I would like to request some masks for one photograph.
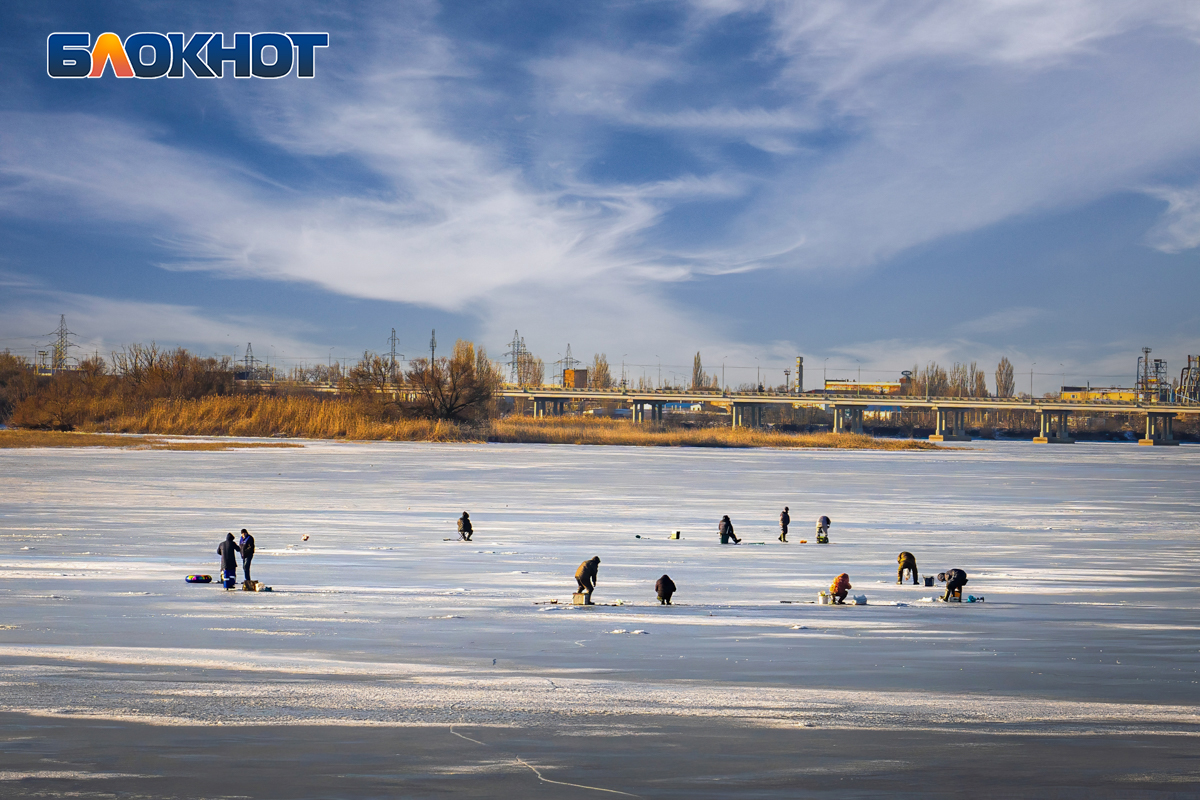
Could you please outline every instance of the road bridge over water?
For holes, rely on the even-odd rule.
[[[704,404],[729,409],[733,427],[757,427],[762,425],[762,412],[768,405],[788,405],[794,407],[821,407],[833,412],[834,433],[863,433],[863,414],[868,410],[929,410],[935,412],[935,433],[929,438],[934,441],[967,441],[966,420],[969,412],[989,410],[1032,412],[1038,414],[1040,431],[1034,443],[1071,443],[1067,421],[1070,414],[1133,414],[1146,416],[1145,437],[1138,443],[1150,445],[1175,445],[1179,442],[1173,437],[1173,420],[1177,415],[1200,414],[1200,404],[1144,402],[1072,401],[1049,399],[1024,400],[1012,398],[936,397],[861,394],[692,391],[664,390],[641,391],[624,389],[598,390],[506,387],[498,392],[500,396],[531,401],[535,417],[562,414],[568,404],[577,402],[612,403],[630,406],[634,423],[662,420],[666,404]]]

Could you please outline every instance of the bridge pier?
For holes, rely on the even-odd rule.
[[[967,409],[957,408],[935,408],[936,415],[935,426],[935,433],[929,437],[929,441],[970,441],[971,437],[966,433],[965,424]]]
[[[1146,437],[1138,441],[1139,445],[1152,446],[1171,446],[1178,445],[1180,441],[1173,439],[1173,419],[1175,414],[1171,412],[1147,412],[1146,419]]]
[[[1039,435],[1033,439],[1033,443],[1075,443],[1074,439],[1070,438],[1068,423],[1069,411],[1055,410],[1040,410],[1039,415]]]
[[[832,409],[833,413],[833,432],[838,434],[846,433],[863,434],[863,426],[864,409],[860,406],[841,406],[833,405]]]
[[[546,415],[546,400],[541,398],[533,397],[533,416],[537,419],[544,418]]]
[[[761,427],[762,423],[762,405],[750,403],[733,403],[731,406],[731,419],[732,427]]]

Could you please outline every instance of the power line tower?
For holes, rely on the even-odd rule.
[[[431,365],[435,358],[435,353],[437,344],[436,337],[436,329],[432,329],[431,332],[430,348],[431,350]]]
[[[388,340],[390,346],[389,359],[389,367],[391,380],[395,384],[397,376],[397,338],[395,329],[392,327],[390,336]],[[403,358],[405,354],[398,354]]]
[[[79,346],[70,341],[70,337],[76,335],[68,329],[65,320],[65,315],[60,315],[60,324],[57,330],[47,335],[55,338],[49,351],[50,359],[49,369],[55,373],[68,369],[69,349]]]
[[[581,362],[573,358],[570,345],[568,342],[564,357],[556,363],[560,385],[563,385],[566,370],[574,370]]]
[[[517,330],[514,330],[514,335],[512,340],[509,344],[510,350],[503,355],[510,357],[510,382],[514,385],[520,384],[520,367],[523,359],[528,358],[528,351],[522,338]]]
[[[252,349],[252,345],[248,342],[245,354],[243,359],[244,371],[248,380],[257,380],[257,365],[261,363],[254,355]]]

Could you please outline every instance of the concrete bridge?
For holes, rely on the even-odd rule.
[[[582,401],[617,403],[630,406],[634,423],[650,421],[661,421],[666,404],[680,403],[689,404],[702,403],[729,409],[733,427],[759,427],[762,423],[762,412],[768,405],[788,405],[794,407],[823,407],[833,412],[834,433],[862,433],[864,412],[870,408],[929,410],[935,412],[935,431],[930,441],[970,441],[966,431],[966,417],[972,411],[995,410],[1031,412],[1038,414],[1040,431],[1034,443],[1071,443],[1067,420],[1071,413],[1104,414],[1137,414],[1146,416],[1145,437],[1138,442],[1145,445],[1178,445],[1172,430],[1174,417],[1183,414],[1200,414],[1200,404],[1142,402],[1064,401],[1049,399],[1024,400],[1008,398],[935,397],[852,394],[793,394],[766,392],[596,390],[508,387],[498,392],[500,396],[533,401],[534,417],[562,414],[567,404]]]

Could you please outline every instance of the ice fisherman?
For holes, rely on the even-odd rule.
[[[830,594],[834,599],[834,604],[843,604],[848,593],[848,590],[852,588],[848,574],[842,573],[834,579],[830,586],[829,590]]]
[[[817,543],[829,543],[828,533],[831,522],[830,517],[822,515],[817,522],[816,531],[816,539]]]
[[[457,521],[457,527],[459,535],[459,540],[464,541],[470,541],[473,533],[473,528],[467,511],[463,511],[462,515]]]
[[[734,544],[740,544],[741,540],[735,534],[733,525],[728,515],[724,515],[719,523],[718,530],[721,544],[728,544],[731,539]]]
[[[779,540],[785,543],[787,542],[788,527],[790,523],[789,508],[785,506],[780,515],[780,523],[781,533],[779,537]]]
[[[919,581],[916,560],[914,555],[908,551],[904,551],[899,554],[897,559],[898,563],[897,584],[903,584],[905,571],[909,572],[912,578],[913,585],[918,585]]]
[[[220,543],[217,549],[217,553],[221,557],[222,577],[224,581],[232,580],[236,580],[237,563],[235,554],[241,550],[235,541],[232,533],[227,533],[226,539]]]
[[[575,574],[579,593],[590,594],[596,588],[598,568],[601,560],[597,555],[581,563]]]
[[[670,605],[672,596],[676,589],[676,585],[667,574],[663,574],[657,581],[655,585],[655,589],[661,605]]]
[[[244,576],[244,580],[248,583],[251,579],[250,572],[252,559],[255,551],[255,542],[253,536],[249,533],[247,529],[241,529],[238,544],[241,553]]]
[[[969,581],[965,570],[955,568],[946,571],[937,575],[937,581],[946,581],[946,592],[942,599],[944,601],[948,601]]]

